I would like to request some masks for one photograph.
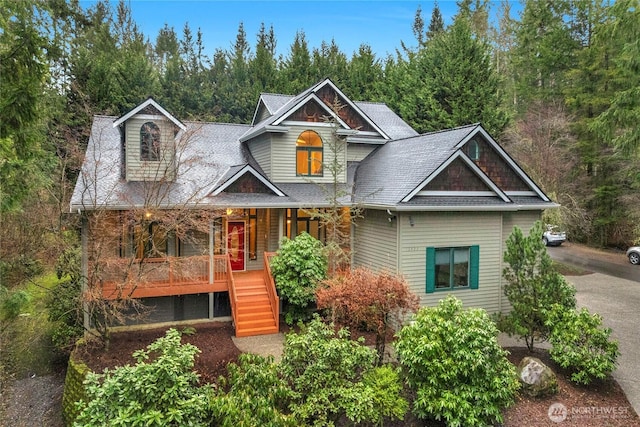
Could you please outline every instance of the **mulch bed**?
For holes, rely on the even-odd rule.
[[[191,335],[182,334],[182,342],[194,345],[201,350],[195,361],[195,369],[200,375],[201,381],[205,383],[216,382],[219,377],[227,374],[226,366],[230,362],[236,362],[238,357],[241,353],[230,338],[234,335],[234,330],[230,322],[213,322],[194,325],[196,333]],[[132,356],[133,352],[145,348],[158,338],[164,336],[167,328],[141,330],[113,333],[110,342],[108,352],[102,346],[94,345],[83,346],[78,354],[81,358],[93,372],[101,372],[106,368],[112,368],[128,364],[133,366],[136,362]],[[178,331],[185,327],[176,327]]]
[[[541,398],[532,398],[522,395],[518,396],[514,405],[504,412],[504,427],[535,426],[587,427],[616,426],[640,426],[638,417],[618,383],[612,378],[602,381],[596,381],[588,386],[578,386],[568,380],[570,373],[564,370],[551,360],[546,350],[536,349],[530,354],[527,348],[517,347],[506,348],[510,353],[508,359],[516,365],[526,356],[536,357],[552,369],[556,373],[558,382],[558,391],[557,395]],[[561,403],[567,411],[565,419],[559,422],[553,422],[549,415],[550,407],[562,409]],[[561,418],[561,412],[554,413]]]
[[[504,427],[527,426],[578,426],[582,427],[619,426],[640,426],[640,421],[619,385],[612,379],[596,382],[587,387],[577,386],[567,380],[568,374],[551,361],[546,350],[536,350],[533,356],[537,357],[554,370],[558,376],[559,392],[554,396],[543,398],[530,398],[523,396],[517,396],[515,404],[504,412]],[[226,366],[229,362],[235,362],[240,353],[231,338],[234,332],[230,322],[212,322],[195,325],[196,333],[192,335],[183,335],[183,342],[193,344],[202,351],[197,357],[195,367],[203,382],[216,382],[219,376],[227,375]],[[84,362],[95,372],[101,372],[106,368],[136,363],[131,355],[134,351],[144,348],[156,339],[164,335],[166,328],[123,332],[113,334],[108,351],[98,346],[85,346],[80,354]],[[550,405],[560,403],[567,409],[567,418],[560,423],[553,422],[549,416]],[[509,361],[517,365],[522,358],[530,354],[526,348],[515,347],[510,349]],[[419,422],[409,415],[402,423],[384,424],[393,426],[398,425],[411,426],[428,425]],[[374,335],[366,333],[354,335],[365,337],[366,344],[370,345],[374,343]],[[282,331],[286,333],[290,329],[283,324]]]

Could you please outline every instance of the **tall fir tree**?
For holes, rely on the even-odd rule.
[[[432,39],[444,31],[445,27],[444,21],[437,1],[435,1],[431,16],[430,22],[427,30],[426,35],[427,39]]]
[[[284,87],[287,93],[298,93],[315,83],[312,73],[311,62],[311,57],[308,45],[304,31],[300,30],[296,34],[294,41],[290,47],[290,51],[284,61],[282,69],[282,76],[284,80]]]
[[[491,133],[497,136],[503,131],[508,121],[508,117],[502,107],[502,100],[498,91],[499,80],[492,66],[489,45],[473,35],[466,19],[458,19],[440,36],[430,41],[427,45],[405,64],[399,63],[399,73],[403,76],[396,80],[400,85],[396,90],[404,95],[398,106],[400,115],[420,132],[434,131],[472,123],[479,122]]]

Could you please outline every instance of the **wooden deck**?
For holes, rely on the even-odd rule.
[[[146,260],[144,264],[130,262],[125,264],[126,260],[116,259],[102,267],[99,273],[101,294],[94,297],[110,300],[125,298],[139,298],[162,297],[228,291],[231,303],[237,337],[279,333],[279,301],[268,265],[269,257],[274,254],[264,254],[264,270],[226,273],[232,269],[227,256],[214,256],[213,276],[211,276],[209,257],[169,258]]]

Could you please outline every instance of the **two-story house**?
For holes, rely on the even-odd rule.
[[[284,235],[291,238],[304,231],[323,241],[324,229],[308,210],[330,207],[327,191],[337,185],[345,194],[340,201],[344,207],[358,206],[362,213],[351,224],[351,265],[403,274],[424,305],[431,305],[452,292],[466,304],[495,312],[508,308],[501,275],[505,242],[514,225],[528,230],[544,209],[556,206],[479,123],[420,135],[384,104],[352,101],[329,80],[324,80],[295,96],[266,94],[261,95],[251,124],[243,125],[179,121],[151,98],[121,117],[95,116],[85,158],[71,201],[71,211],[83,214],[83,266],[91,298],[135,298],[153,309],[144,322],[150,323],[233,317],[237,335],[265,334],[278,331],[278,302],[268,268],[268,258]]]

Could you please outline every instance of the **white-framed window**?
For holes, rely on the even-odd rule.
[[[160,128],[153,122],[146,122],[141,126],[140,133],[140,159],[143,161],[156,161],[160,160]]]

